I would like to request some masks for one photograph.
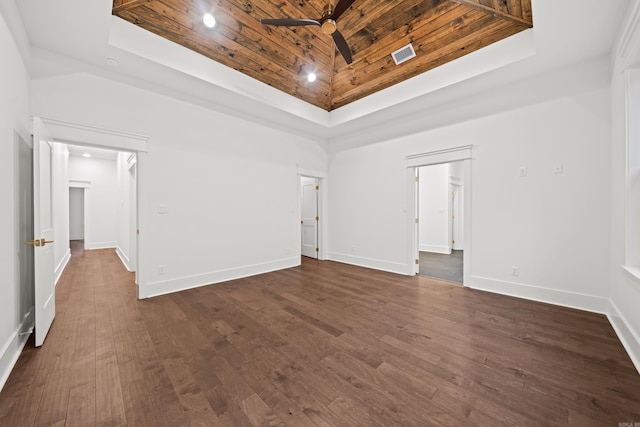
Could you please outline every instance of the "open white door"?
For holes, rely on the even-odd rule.
[[[302,231],[301,255],[317,259],[318,257],[318,205],[318,182],[317,178],[307,178],[303,177],[301,180],[302,194],[302,204],[301,211],[302,219],[301,223]]]
[[[33,121],[33,176],[34,240],[26,243],[32,244],[34,248],[35,284],[35,345],[38,347],[42,345],[55,317],[55,297],[53,227],[52,188],[52,136],[40,118],[34,116]]]

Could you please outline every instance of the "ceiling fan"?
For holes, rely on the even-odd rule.
[[[328,0],[328,4],[323,11],[322,17],[316,20],[312,19],[295,19],[291,18],[279,19],[261,19],[261,23],[265,25],[280,26],[320,26],[323,33],[331,35],[338,50],[348,64],[352,64],[352,56],[348,44],[342,35],[337,29],[337,20],[352,4],[356,0],[342,0],[334,7],[331,0]]]

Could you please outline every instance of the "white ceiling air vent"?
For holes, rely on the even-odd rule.
[[[411,44],[409,44],[397,50],[391,54],[396,64],[396,66],[416,56],[416,54]]]

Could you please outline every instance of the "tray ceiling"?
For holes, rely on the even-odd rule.
[[[347,41],[354,61],[349,66],[337,51],[331,37],[323,33],[319,27],[269,27],[259,23],[262,18],[321,18],[327,0],[206,0],[114,0],[112,14],[318,107],[330,111],[365,97],[522,31],[532,26],[531,0],[355,0],[337,21],[338,29]],[[417,56],[397,66],[390,54],[408,44],[412,44]],[[214,28],[206,28],[202,19],[205,13],[213,14],[217,23]],[[311,71],[319,77],[312,83],[306,79]]]

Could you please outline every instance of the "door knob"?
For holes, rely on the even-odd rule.
[[[43,238],[41,239],[40,240],[40,244],[41,246],[45,246],[46,243],[52,243],[55,241],[51,240],[46,240]]]
[[[30,245],[34,247],[39,247],[41,242],[40,240],[32,240],[30,241],[25,241],[24,244],[26,245]]]

